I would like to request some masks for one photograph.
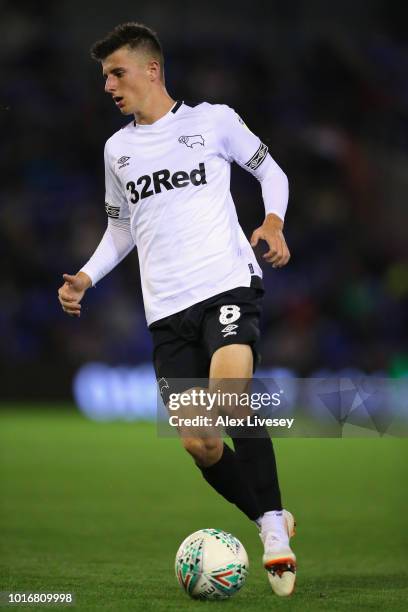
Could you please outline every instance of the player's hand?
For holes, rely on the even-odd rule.
[[[63,274],[64,284],[58,289],[58,298],[64,312],[72,316],[80,317],[81,307],[80,303],[85,293],[85,291],[93,284],[89,276],[83,272],[80,272],[75,275]]]
[[[273,214],[268,214],[262,225],[254,231],[251,237],[250,243],[252,247],[255,247],[260,239],[262,239],[266,241],[269,247],[269,249],[262,257],[275,268],[279,268],[285,266],[288,262],[290,258],[290,253],[288,248],[282,231],[283,227],[283,221],[277,216]]]

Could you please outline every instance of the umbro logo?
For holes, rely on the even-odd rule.
[[[192,135],[190,136],[180,136],[178,140],[178,142],[185,144],[188,147],[193,148],[195,144],[196,145],[199,145],[204,146],[204,138],[200,135]]]
[[[225,327],[225,328],[221,330],[221,334],[222,333],[224,338],[230,335],[235,335],[238,333],[235,331],[238,327],[238,325],[236,324],[230,324]]]
[[[131,157],[126,156],[122,156],[117,160],[117,164],[119,164],[119,169],[120,169],[126,166],[129,166],[129,163],[127,163],[130,158]]]

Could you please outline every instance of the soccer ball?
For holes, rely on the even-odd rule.
[[[239,591],[244,584],[248,573],[248,556],[241,542],[231,534],[221,530],[208,528],[196,531],[190,535],[182,542],[176,555],[175,564],[176,576],[181,587],[194,599],[227,599]]]

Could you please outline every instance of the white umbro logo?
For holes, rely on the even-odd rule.
[[[221,330],[221,334],[222,333],[224,338],[230,335],[235,335],[238,333],[235,331],[238,327],[238,325],[236,324],[230,324],[225,327],[225,328]]]
[[[127,163],[130,158],[131,157],[125,156],[121,156],[117,161],[117,162],[119,165],[119,169],[123,168],[124,167],[129,165],[129,163]]]

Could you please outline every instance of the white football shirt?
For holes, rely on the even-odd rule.
[[[138,250],[144,306],[148,325],[219,293],[238,287],[250,287],[252,275],[263,276],[252,249],[239,224],[234,203],[230,191],[230,165],[233,160],[262,180],[258,175],[263,165],[276,174],[285,175],[268,154],[268,149],[245,125],[238,115],[228,106],[203,103],[193,108],[179,101],[169,112],[153,124],[140,126],[133,121],[110,137],[105,146],[106,210],[110,218],[129,222],[131,235]],[[288,196],[282,193],[283,203],[278,203],[275,212],[283,218]]]

